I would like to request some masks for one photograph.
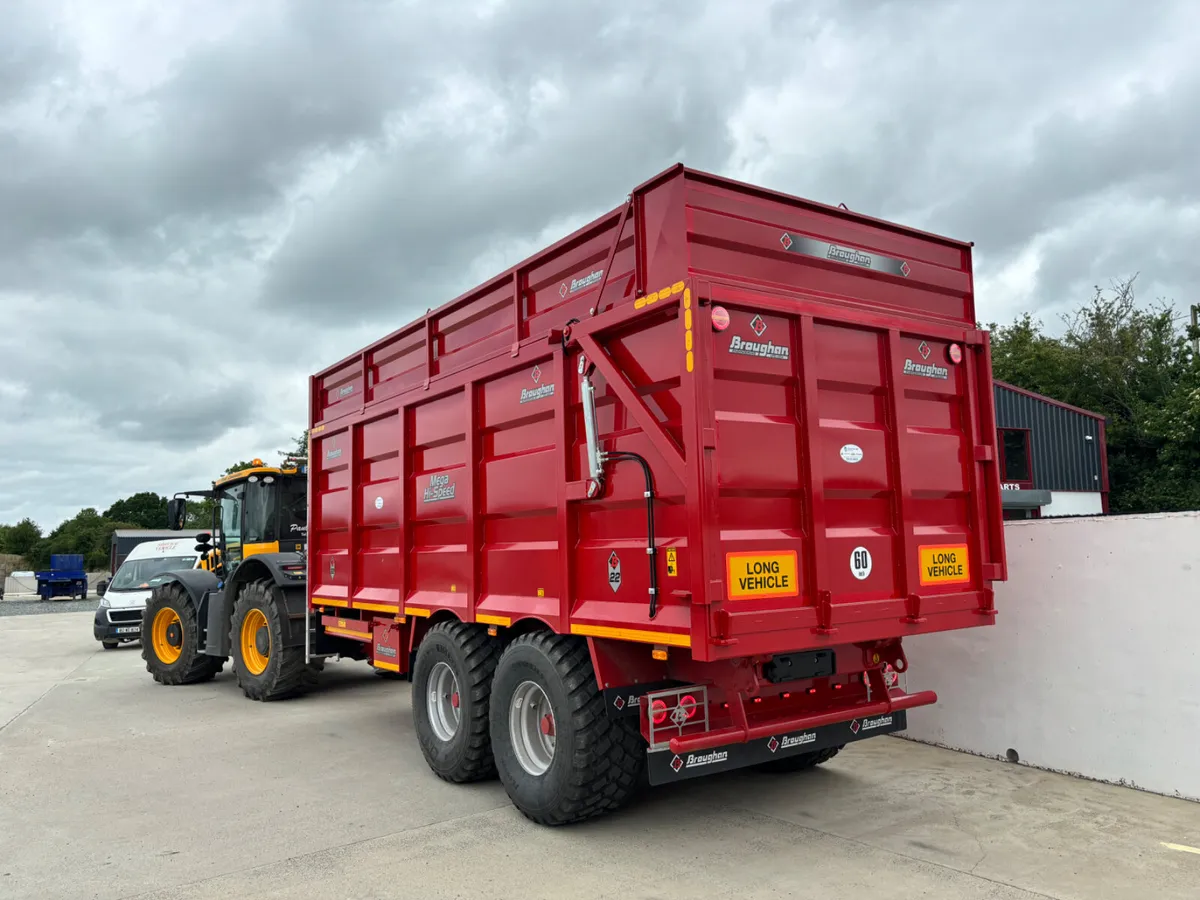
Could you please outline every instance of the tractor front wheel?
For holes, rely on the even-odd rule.
[[[246,585],[239,593],[231,619],[230,643],[235,674],[244,694],[251,699],[265,701],[284,699],[304,692],[315,686],[324,664],[323,659],[315,659],[306,664],[304,647],[285,647],[284,635],[286,611],[278,600],[272,582],[261,580]]]
[[[196,683],[212,679],[223,667],[225,659],[204,654],[200,646],[200,630],[195,607],[185,589],[179,583],[171,582],[155,588],[144,610],[141,632],[142,638],[142,654],[147,669],[158,683],[169,685],[176,685]]]

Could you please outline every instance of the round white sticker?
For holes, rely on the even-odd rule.
[[[384,502],[382,496],[376,496],[374,503],[376,509],[382,509]]]
[[[853,464],[860,462],[863,457],[863,451],[858,445],[852,443],[841,446],[840,455],[843,460],[848,463]]]
[[[859,546],[854,549],[850,556],[850,569],[855,578],[859,580],[864,580],[869,577],[872,569],[873,561],[869,550],[865,547]]]

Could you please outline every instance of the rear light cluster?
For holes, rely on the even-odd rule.
[[[700,734],[708,731],[711,724],[709,714],[708,691],[705,685],[692,685],[684,687],[671,688],[646,694],[648,735],[651,750],[664,749],[673,738]]]
[[[695,697],[690,694],[686,694],[679,699],[677,706],[682,712],[684,721],[689,721],[695,718],[699,708],[699,704]],[[661,699],[654,699],[650,705],[650,714],[654,725],[661,725],[667,720],[668,710],[666,702]]]

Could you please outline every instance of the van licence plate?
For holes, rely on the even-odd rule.
[[[115,630],[117,634],[131,634],[140,633],[140,626],[133,626],[117,627]]]

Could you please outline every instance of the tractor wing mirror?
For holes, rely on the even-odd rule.
[[[167,508],[168,530],[179,531],[183,529],[186,519],[186,500],[183,498],[173,498],[168,501]]]

